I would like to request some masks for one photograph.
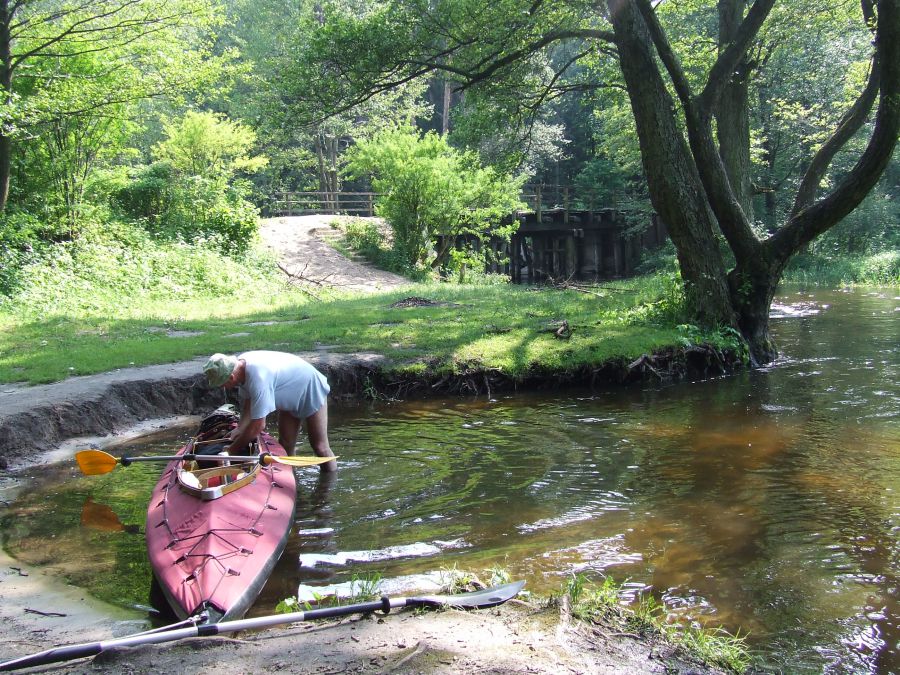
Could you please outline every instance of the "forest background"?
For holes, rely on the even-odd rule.
[[[885,63],[877,30],[897,29],[897,0],[789,3],[691,0],[651,3],[518,2],[419,2],[223,0],[0,0],[0,292],[4,327],[34,325],[34,336],[60,329],[54,318],[95,316],[93,331],[138,310],[174,322],[190,313],[185,304],[261,306],[284,291],[275,260],[258,246],[258,221],[282,190],[376,190],[390,233],[360,225],[351,232],[351,244],[379,255],[383,264],[416,280],[496,282],[479,271],[484,252],[438,250],[436,234],[459,233],[484,238],[511,211],[524,181],[572,186],[572,205],[614,208],[626,215],[633,233],[649,225],[654,208],[670,221],[677,244],[649,254],[641,270],[663,280],[640,303],[681,302],[684,310],[653,314],[673,326],[703,322],[702,302],[690,294],[708,274],[691,269],[691,257],[720,257],[735,269],[729,277],[733,306],[768,292],[740,257],[764,258],[740,243],[744,227],[754,242],[764,242],[818,206],[856,176],[861,156],[886,143],[877,134],[888,129],[888,155],[856,205],[772,264],[764,283],[786,279],[840,283],[900,284],[900,163],[894,151],[897,127],[883,122],[897,109],[892,59]],[[662,102],[672,109],[675,126],[666,133],[693,152],[692,166],[703,174],[703,134],[718,135],[720,155],[733,184],[727,196],[741,207],[736,236],[728,226],[730,204],[718,205],[706,174],[694,181],[712,195],[696,214],[687,213],[688,202],[660,197],[671,186],[649,159],[652,144],[641,112]],[[636,104],[637,86],[623,58],[629,36],[626,18],[639,25],[657,55],[645,75],[668,72],[671,77],[646,109]],[[702,95],[729,48],[746,41],[726,83],[724,101],[741,101],[747,114],[704,116]],[[715,218],[721,226],[710,252],[685,242],[693,223]],[[754,350],[754,327],[718,314],[706,322],[741,329],[760,361],[770,357],[764,333]],[[728,157],[727,129],[737,130],[743,154]]]

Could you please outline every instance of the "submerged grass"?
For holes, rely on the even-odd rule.
[[[665,606],[652,596],[643,594],[635,605],[627,606],[622,601],[623,587],[607,575],[600,584],[589,584],[584,574],[570,577],[561,593],[568,598],[571,613],[575,618],[587,622],[608,621],[626,630],[649,636],[656,636],[673,645],[685,650],[689,654],[705,663],[723,668],[736,673],[744,673],[753,663],[745,636],[738,634],[733,635],[721,628],[703,628],[688,624],[671,623],[667,621]]]

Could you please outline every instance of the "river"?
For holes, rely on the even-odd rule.
[[[362,579],[380,578],[387,592],[464,569],[485,578],[498,568],[526,581],[533,594],[557,592],[574,573],[596,581],[609,574],[623,586],[623,602],[651,593],[665,603],[670,618],[744,633],[765,668],[787,672],[900,672],[900,613],[897,600],[900,569],[900,300],[897,291],[784,291],[773,308],[773,331],[783,356],[769,368],[675,385],[513,394],[487,398],[368,403],[331,410],[331,442],[342,466],[336,477],[322,480],[313,469],[301,473],[296,532],[252,613],[270,613],[278,601],[300,590],[308,596]],[[4,545],[17,558],[54,567],[67,579],[121,605],[141,605],[149,575],[141,535],[146,499],[160,468],[132,466],[104,477],[76,478],[70,467],[60,469],[3,513]],[[194,429],[182,429],[134,448],[165,451]],[[55,518],[46,519],[46,500],[54,500]]]

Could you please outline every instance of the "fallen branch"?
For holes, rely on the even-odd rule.
[[[408,662],[420,654],[425,650],[420,640],[416,645],[414,649],[389,667],[387,667],[380,671],[382,673],[391,673],[401,669]]]
[[[316,295],[302,284],[313,284],[321,286],[331,275],[327,275],[320,280],[311,279],[305,276],[301,273],[292,273],[280,263],[276,263],[279,269],[286,274],[291,284],[316,300],[322,300]],[[305,272],[306,266],[303,267]]]
[[[658,379],[662,380],[663,378],[662,374],[652,365],[652,360],[648,355],[644,354],[639,358],[630,364],[629,363],[628,370],[630,373],[637,368],[646,369],[653,373]]]
[[[573,330],[569,325],[567,320],[564,319],[560,321],[552,321],[547,324],[546,330],[553,333],[555,338],[562,339],[568,339],[572,336]]]
[[[48,617],[65,617],[68,615],[64,613],[54,612],[46,612],[30,608],[26,608],[23,610],[27,613],[30,613]]]

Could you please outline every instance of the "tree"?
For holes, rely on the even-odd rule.
[[[220,20],[214,0],[0,0],[0,167],[0,212],[6,207],[15,139],[28,136],[41,124],[72,129],[78,124],[71,118],[89,118],[84,127],[97,127],[99,118],[121,105],[149,97],[176,94],[201,82],[206,53],[197,47],[204,33]],[[73,97],[62,96],[67,88]]]
[[[158,161],[149,166],[136,168],[131,182],[118,192],[117,201],[122,210],[157,235],[191,241],[201,238],[216,242],[225,253],[240,252],[247,248],[257,227],[258,209],[246,199],[249,188],[248,181],[238,176],[255,172],[266,165],[267,157],[249,155],[256,141],[255,133],[245,126],[212,113],[189,111],[181,119],[164,124],[165,138],[152,149]]]
[[[868,77],[835,128],[818,145],[798,183],[792,206],[780,227],[764,237],[754,229],[748,204],[749,110],[756,103],[747,95],[746,80],[759,65],[755,59],[764,30],[801,31],[805,23],[783,15],[791,8],[804,13],[834,11],[830,3],[791,5],[773,14],[774,0],[725,0],[651,4],[650,0],[626,0],[547,2],[540,0],[503,0],[489,4],[474,0],[388,0],[351,14],[333,9],[307,49],[328,78],[313,78],[321,101],[334,111],[438,70],[454,78],[459,89],[501,90],[501,83],[520,82],[523,96],[532,106],[560,91],[601,86],[622,86],[627,90],[652,205],[668,226],[677,253],[688,302],[698,322],[736,327],[748,342],[753,363],[769,362],[778,354],[769,336],[768,312],[775,290],[790,257],[853,211],[879,179],[890,159],[900,128],[900,0],[863,0],[854,12],[843,4],[839,9],[856,22],[855,35],[872,33]],[[703,16],[714,6],[715,48],[707,65],[680,49],[665,28],[684,18],[680,11]],[[851,169],[843,174],[829,173],[836,155],[865,127],[867,138]],[[590,70],[573,68],[582,60],[601,58],[616,61],[618,80],[605,83],[585,79]],[[565,49],[569,59],[546,58]],[[866,125],[874,106],[874,122]]]
[[[383,130],[354,146],[349,153],[348,169],[357,174],[371,174],[374,190],[383,193],[377,204],[379,214],[385,217],[393,230],[393,248],[411,268],[426,265],[433,269],[445,267],[455,269],[486,254],[483,244],[492,236],[510,238],[512,226],[499,227],[495,224],[519,205],[518,195],[522,180],[509,178],[481,165],[477,153],[459,151],[449,146],[445,137],[432,132],[421,135],[410,126]],[[464,238],[468,245],[456,251],[454,244]]]
[[[252,173],[267,165],[267,158],[260,156],[250,156],[250,152],[256,141],[256,134],[246,126],[226,119],[222,116],[207,112],[188,111],[182,119],[164,124],[165,139],[153,149],[157,159],[170,162],[177,171],[185,175],[216,179],[221,177],[227,180],[240,171]]]

